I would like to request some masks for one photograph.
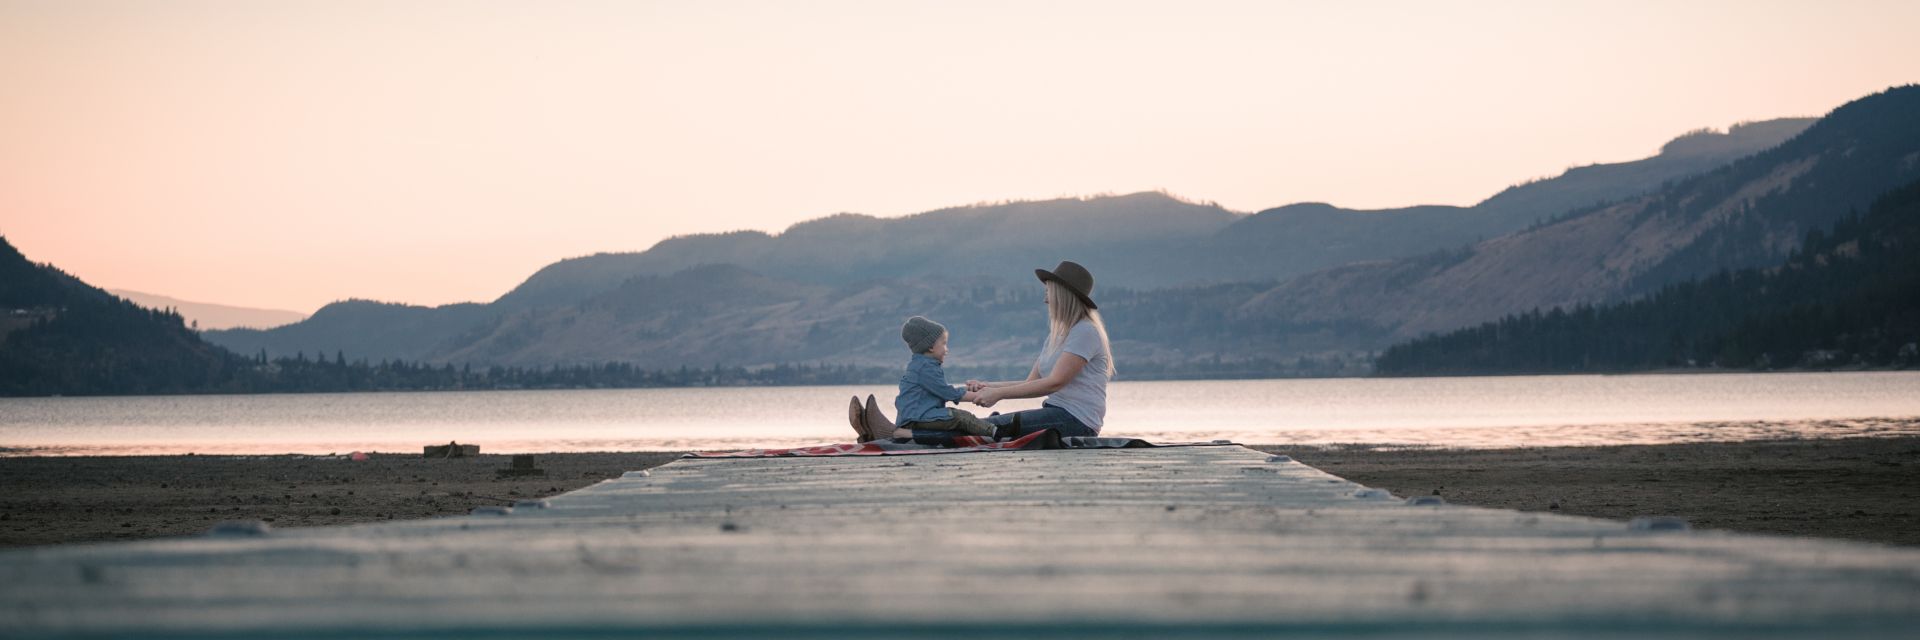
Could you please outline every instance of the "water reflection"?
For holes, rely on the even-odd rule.
[[[1113,384],[1106,433],[1169,441],[1228,439],[1244,443],[1367,444],[1477,448],[1913,435],[1920,411],[1920,372],[1141,382]],[[487,452],[678,450],[795,446],[845,440],[851,433],[844,414],[847,397],[872,393],[890,407],[891,388],[861,386],[752,388],[0,399],[0,455],[344,453],[350,451],[418,451],[421,445],[453,441],[480,443]],[[1003,403],[999,410],[1031,409],[1038,401]]]

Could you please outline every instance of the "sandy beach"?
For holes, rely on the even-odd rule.
[[[1452,503],[1620,519],[1646,514],[1687,517],[1697,528],[1829,537],[1908,545],[1920,542],[1920,438],[1856,438],[1852,439],[1632,446],[1445,451],[1263,445],[1255,448],[1284,453],[1329,472],[1403,496],[1439,494]],[[304,456],[231,457],[219,456],[65,457],[0,458],[0,546],[6,547],[194,535],[223,520],[264,520],[277,528],[336,525],[463,514],[475,507],[562,493],[623,473],[671,462],[678,453],[574,453],[538,455],[536,461],[545,476],[502,478],[495,472],[510,465],[509,455],[427,460],[417,455],[380,454],[365,460]]]
[[[514,500],[553,495],[619,476],[623,471],[654,467],[677,458],[678,453],[579,453],[536,456],[536,465],[545,476],[502,478],[495,471],[511,466],[511,456],[495,455],[446,459],[424,459],[420,455],[376,454],[361,462],[342,457],[290,456],[168,456],[0,458],[0,485],[7,488],[0,500],[0,546],[12,546],[120,540],[199,534],[218,522],[228,520],[262,520],[277,528],[338,525],[463,514],[478,506],[511,504]]]
[[[1920,546],[1920,437],[1892,437],[1658,445],[1470,450],[1381,450],[1260,446],[1255,448],[1285,453],[1328,472],[1402,496],[1439,495],[1451,503],[1627,520],[1642,515],[1681,516],[1696,528],[1837,538]]]

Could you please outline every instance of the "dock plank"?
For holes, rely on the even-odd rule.
[[[0,627],[24,637],[73,634],[288,635],[311,637],[467,635],[479,632],[585,636],[645,631],[668,635],[967,635],[988,630],[1019,635],[1264,635],[1285,634],[1649,636],[1745,635],[1899,637],[1920,625],[1920,550],[1862,543],[1699,531],[1636,531],[1617,521],[1459,506],[1417,506],[1302,464],[1235,446],[1087,451],[1023,451],[880,458],[688,459],[548,499],[547,508],[419,521],[275,531],[260,537],[206,537],[0,551]]]

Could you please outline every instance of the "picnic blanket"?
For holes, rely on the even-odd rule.
[[[1181,446],[1220,446],[1233,444],[1226,441],[1166,443],[1153,443],[1142,439],[1118,437],[1060,437],[1056,431],[1049,429],[1008,441],[995,441],[991,438],[978,436],[953,436],[950,444],[933,445],[885,441],[833,444],[783,449],[756,449],[716,452],[693,452],[682,456],[693,458],[741,458],[867,456],[947,454],[995,451],[1061,449],[1112,449]]]

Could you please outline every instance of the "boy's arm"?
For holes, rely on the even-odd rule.
[[[947,384],[944,375],[944,371],[938,367],[928,367],[921,370],[915,379],[916,383],[946,402],[954,402],[967,401],[968,392],[962,388]]]

